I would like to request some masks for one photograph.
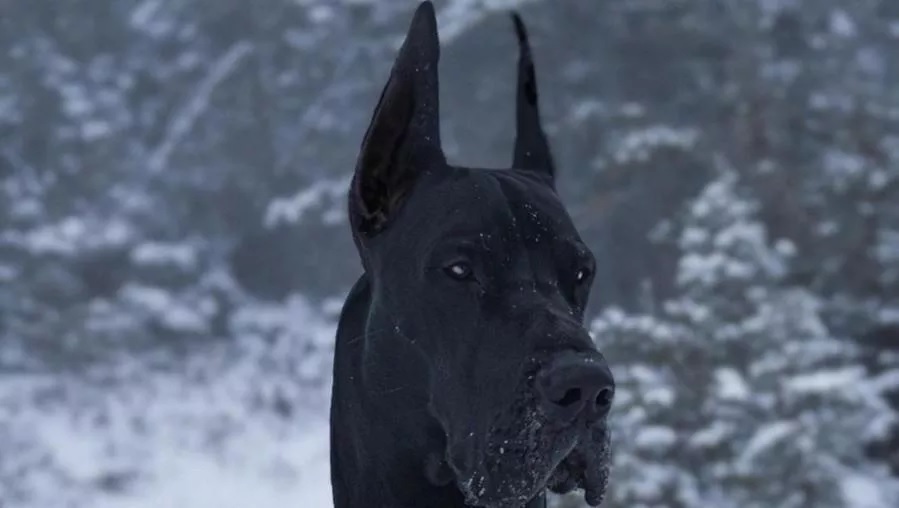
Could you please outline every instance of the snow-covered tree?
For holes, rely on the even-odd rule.
[[[677,278],[678,296],[666,302],[656,315],[629,315],[612,308],[594,322],[594,332],[615,373],[618,389],[612,418],[616,451],[610,506],[737,507],[855,506],[853,502],[868,502],[868,506],[893,506],[897,499],[884,469],[866,459],[864,441],[883,433],[890,421],[890,411],[867,380],[852,341],[832,336],[822,320],[820,301],[805,289],[787,287],[781,283],[793,250],[788,242],[771,242],[756,215],[758,205],[741,190],[735,174],[727,172],[712,182],[671,226],[669,233],[681,249]]]
[[[771,422],[846,412],[846,404],[820,381],[842,379],[854,389],[856,342],[873,385],[899,407],[899,92],[899,3],[894,0],[673,0],[665,2],[559,2],[523,0],[440,0],[437,4],[443,50],[441,81],[443,143],[452,162],[490,167],[508,164],[516,51],[506,10],[520,7],[532,33],[546,122],[559,169],[558,190],[600,265],[592,306],[644,307],[646,317],[610,311],[599,321],[622,368],[621,420],[619,471],[635,468],[666,492],[709,492],[713,473],[685,469],[686,457],[700,457],[720,466],[740,454],[714,440],[716,433],[762,449],[748,434],[767,425],[783,453],[799,438]],[[140,428],[119,435],[102,426],[72,427],[67,417],[107,404],[106,388],[125,376],[122,367],[150,358],[155,370],[188,372],[170,391],[199,388],[185,409],[203,423],[184,425],[162,414],[149,427],[222,431],[215,420],[234,409],[226,398],[254,401],[237,426],[270,413],[294,430],[304,400],[326,388],[331,333],[308,334],[317,300],[342,294],[360,272],[343,213],[345,189],[358,144],[411,13],[409,2],[264,0],[34,0],[2,3],[0,10],[0,287],[0,375],[28,373],[26,386],[0,382],[0,481],[24,496],[8,498],[14,506],[97,505],[86,492],[130,490],[128,478],[140,478],[145,456],[134,459],[134,473],[96,462],[83,479],[85,456],[52,436],[91,437],[101,450],[139,441],[157,449]],[[705,185],[719,159],[735,167],[759,206],[716,208],[706,219],[674,224],[675,242],[653,249],[645,233]],[[780,390],[777,409],[752,409],[755,419],[740,420],[757,399],[734,395],[741,384],[768,394],[775,379],[799,379]],[[899,428],[868,449],[899,466]],[[850,464],[850,440],[811,438],[826,451]],[[76,377],[87,371],[106,376],[89,404]],[[699,429],[704,451],[683,452],[679,428]],[[207,379],[223,411],[206,408],[196,377]],[[136,388],[123,397],[144,412],[149,392]],[[756,481],[722,473],[730,493]],[[845,435],[857,420],[839,417],[833,425]],[[230,442],[237,448],[258,450],[251,440]],[[869,415],[864,397],[857,397],[858,414]],[[179,474],[164,466],[167,485]],[[88,483],[49,480],[55,474]],[[155,503],[206,506],[203,501]],[[768,242],[763,231],[790,242]]]

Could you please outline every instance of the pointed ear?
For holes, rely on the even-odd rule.
[[[516,116],[516,132],[514,152],[513,168],[517,169],[538,171],[547,174],[552,182],[555,175],[555,167],[547,139],[543,130],[540,119],[537,86],[535,70],[527,33],[524,23],[518,14],[513,12],[512,17],[519,43],[519,51]]]
[[[440,144],[438,72],[439,46],[435,13],[432,3],[427,0],[419,6],[414,15],[405,40],[399,52],[363,140],[349,194],[349,214],[354,233],[372,236],[382,230],[393,217],[417,178],[425,168],[446,164]]]

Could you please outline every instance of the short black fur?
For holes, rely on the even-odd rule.
[[[562,492],[583,488],[591,505],[601,502],[608,476],[609,438],[606,421],[614,386],[610,371],[583,326],[583,314],[592,282],[593,258],[581,240],[553,187],[554,167],[539,117],[535,74],[523,22],[514,16],[520,47],[515,168],[500,170],[465,168],[448,165],[440,147],[437,71],[439,52],[434,7],[426,1],[417,10],[363,142],[349,194],[350,223],[364,271],[347,298],[338,326],[331,411],[331,464],[334,508],[387,508],[454,507],[533,508],[544,506],[546,489]]]

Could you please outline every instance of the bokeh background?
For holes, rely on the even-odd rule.
[[[342,298],[360,272],[344,212],[344,194],[360,140],[416,2],[409,0],[0,0],[0,505],[4,508],[330,506],[326,420],[333,335]],[[609,507],[825,507],[892,508],[898,506],[899,442],[899,45],[899,1],[884,0],[436,0],[442,42],[442,129],[447,156],[458,165],[507,166],[511,158],[516,48],[507,9],[519,8],[531,30],[545,121],[560,169],[559,191],[599,262],[588,322],[619,380],[614,422],[615,464]],[[558,506],[582,506],[576,495],[552,501]]]

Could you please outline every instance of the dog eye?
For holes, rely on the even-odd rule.
[[[448,266],[443,270],[452,278],[458,280],[467,280],[471,278],[473,273],[470,263],[465,262],[457,262]]]
[[[581,283],[586,282],[589,278],[591,274],[591,270],[588,268],[580,268],[576,274],[576,282]]]

